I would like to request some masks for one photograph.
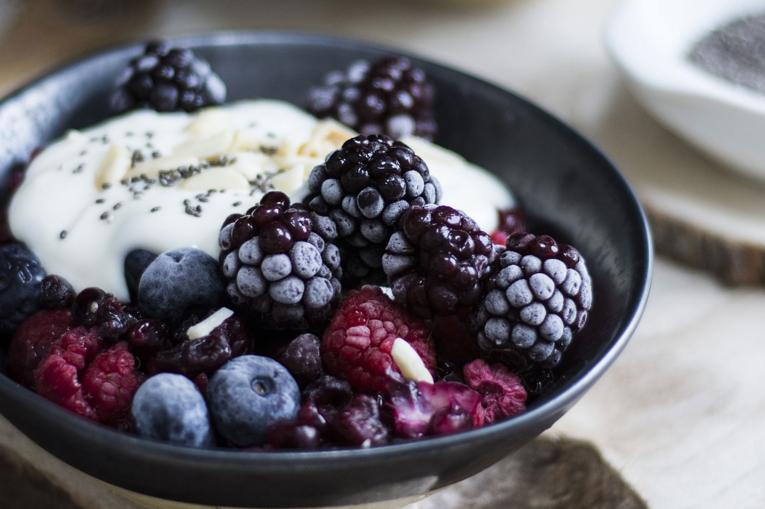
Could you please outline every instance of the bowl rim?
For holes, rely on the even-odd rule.
[[[552,398],[519,415],[492,425],[444,436],[415,440],[369,448],[349,448],[309,451],[246,451],[221,448],[199,449],[165,443],[120,432],[68,412],[12,380],[4,373],[0,373],[0,392],[16,402],[32,408],[36,412],[50,413],[50,420],[89,440],[93,447],[107,446],[121,450],[125,454],[156,458],[164,462],[172,461],[216,463],[236,466],[258,464],[284,465],[299,461],[303,463],[381,460],[404,453],[408,454],[477,442],[485,438],[524,429],[536,422],[562,413],[581,397],[605,372],[626,346],[642,317],[650,291],[654,263],[652,235],[646,215],[634,191],[616,165],[597,147],[575,129],[531,101],[490,81],[411,52],[375,42],[309,32],[282,30],[236,30],[208,32],[163,38],[171,43],[191,47],[223,47],[235,45],[313,45],[331,48],[357,49],[399,55],[442,69],[499,94],[513,96],[536,114],[547,119],[552,127],[586,147],[609,167],[616,184],[622,190],[627,201],[625,205],[639,229],[639,263],[642,267],[642,276],[635,293],[638,297],[627,311],[627,320],[615,334],[611,346],[589,365],[571,377],[570,385]],[[146,40],[107,45],[81,54],[36,76],[0,99],[0,108],[73,68],[99,58],[141,49]]]

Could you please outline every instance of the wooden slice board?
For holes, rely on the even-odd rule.
[[[757,182],[737,175],[705,156],[662,126],[639,106],[613,71],[605,72],[599,88],[602,92],[600,107],[578,116],[576,120],[614,159],[636,188],[651,222],[657,251],[676,260],[713,273],[729,284],[740,285],[765,285],[765,182]]]

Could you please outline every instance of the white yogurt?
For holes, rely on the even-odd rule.
[[[241,102],[192,114],[143,111],[128,114],[82,131],[73,131],[41,152],[32,162],[9,207],[9,221],[13,234],[36,254],[48,272],[63,276],[78,290],[95,285],[127,301],[128,292],[123,272],[124,257],[134,248],[158,252],[181,247],[197,247],[218,258],[217,238],[220,226],[228,214],[244,212],[258,201],[265,190],[276,189],[293,196],[300,195],[309,171],[354,133],[333,121],[320,121],[290,104],[271,100]],[[425,161],[444,189],[442,202],[464,211],[490,232],[497,227],[497,210],[514,204],[512,195],[496,178],[453,153],[419,138],[404,139]]]

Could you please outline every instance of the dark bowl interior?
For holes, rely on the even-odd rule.
[[[614,166],[585,139],[553,117],[518,96],[463,73],[417,58],[412,58],[427,71],[437,87],[438,143],[493,171],[512,188],[524,206],[535,232],[550,232],[578,246],[588,260],[595,284],[595,305],[588,325],[565,358],[559,382],[523,415],[492,426],[447,437],[370,449],[321,452],[273,453],[186,449],[143,440],[101,427],[65,412],[0,374],[0,408],[3,415],[38,444],[71,465],[109,483],[156,497],[213,505],[274,507],[340,505],[399,498],[424,493],[473,475],[531,440],[561,417],[603,373],[625,345],[636,326],[648,294],[652,260],[650,236],[645,217],[630,188]],[[344,67],[358,58],[371,58],[396,51],[365,43],[289,33],[238,33],[183,38],[177,42],[191,47],[208,59],[228,84],[230,100],[258,97],[278,98],[302,105],[309,85],[317,83],[327,71]],[[31,151],[62,134],[67,128],[86,127],[108,117],[107,98],[115,76],[130,57],[140,52],[141,45],[131,45],[96,54],[46,75],[0,103],[0,176],[6,176],[13,165],[27,160]]]

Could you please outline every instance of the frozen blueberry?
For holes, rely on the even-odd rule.
[[[13,243],[0,246],[0,334],[11,334],[23,320],[37,310],[41,291],[41,283],[46,274],[41,264],[34,254],[21,244]]]
[[[135,394],[132,405],[132,415],[135,421],[138,435],[175,444],[201,448],[213,445],[213,437],[207,408],[204,398],[192,381],[182,375],[163,373],[152,377],[142,384]]]
[[[126,281],[131,298],[136,299],[138,292],[138,288],[141,277],[146,268],[156,259],[157,255],[149,251],[142,249],[136,249],[129,252],[124,261],[124,272]]]
[[[209,383],[207,392],[211,412],[217,431],[234,445],[242,447],[255,446],[262,444],[265,438],[266,431],[271,424],[281,421],[295,421],[300,405],[300,391],[296,381],[286,368],[271,358],[251,355],[246,355],[231,360],[216,372]]]
[[[177,323],[192,312],[204,312],[220,306],[224,295],[224,284],[218,273],[218,262],[201,250],[190,248],[182,248],[162,253],[148,266],[141,276],[138,291],[138,303],[140,308],[147,316],[173,323]]]

